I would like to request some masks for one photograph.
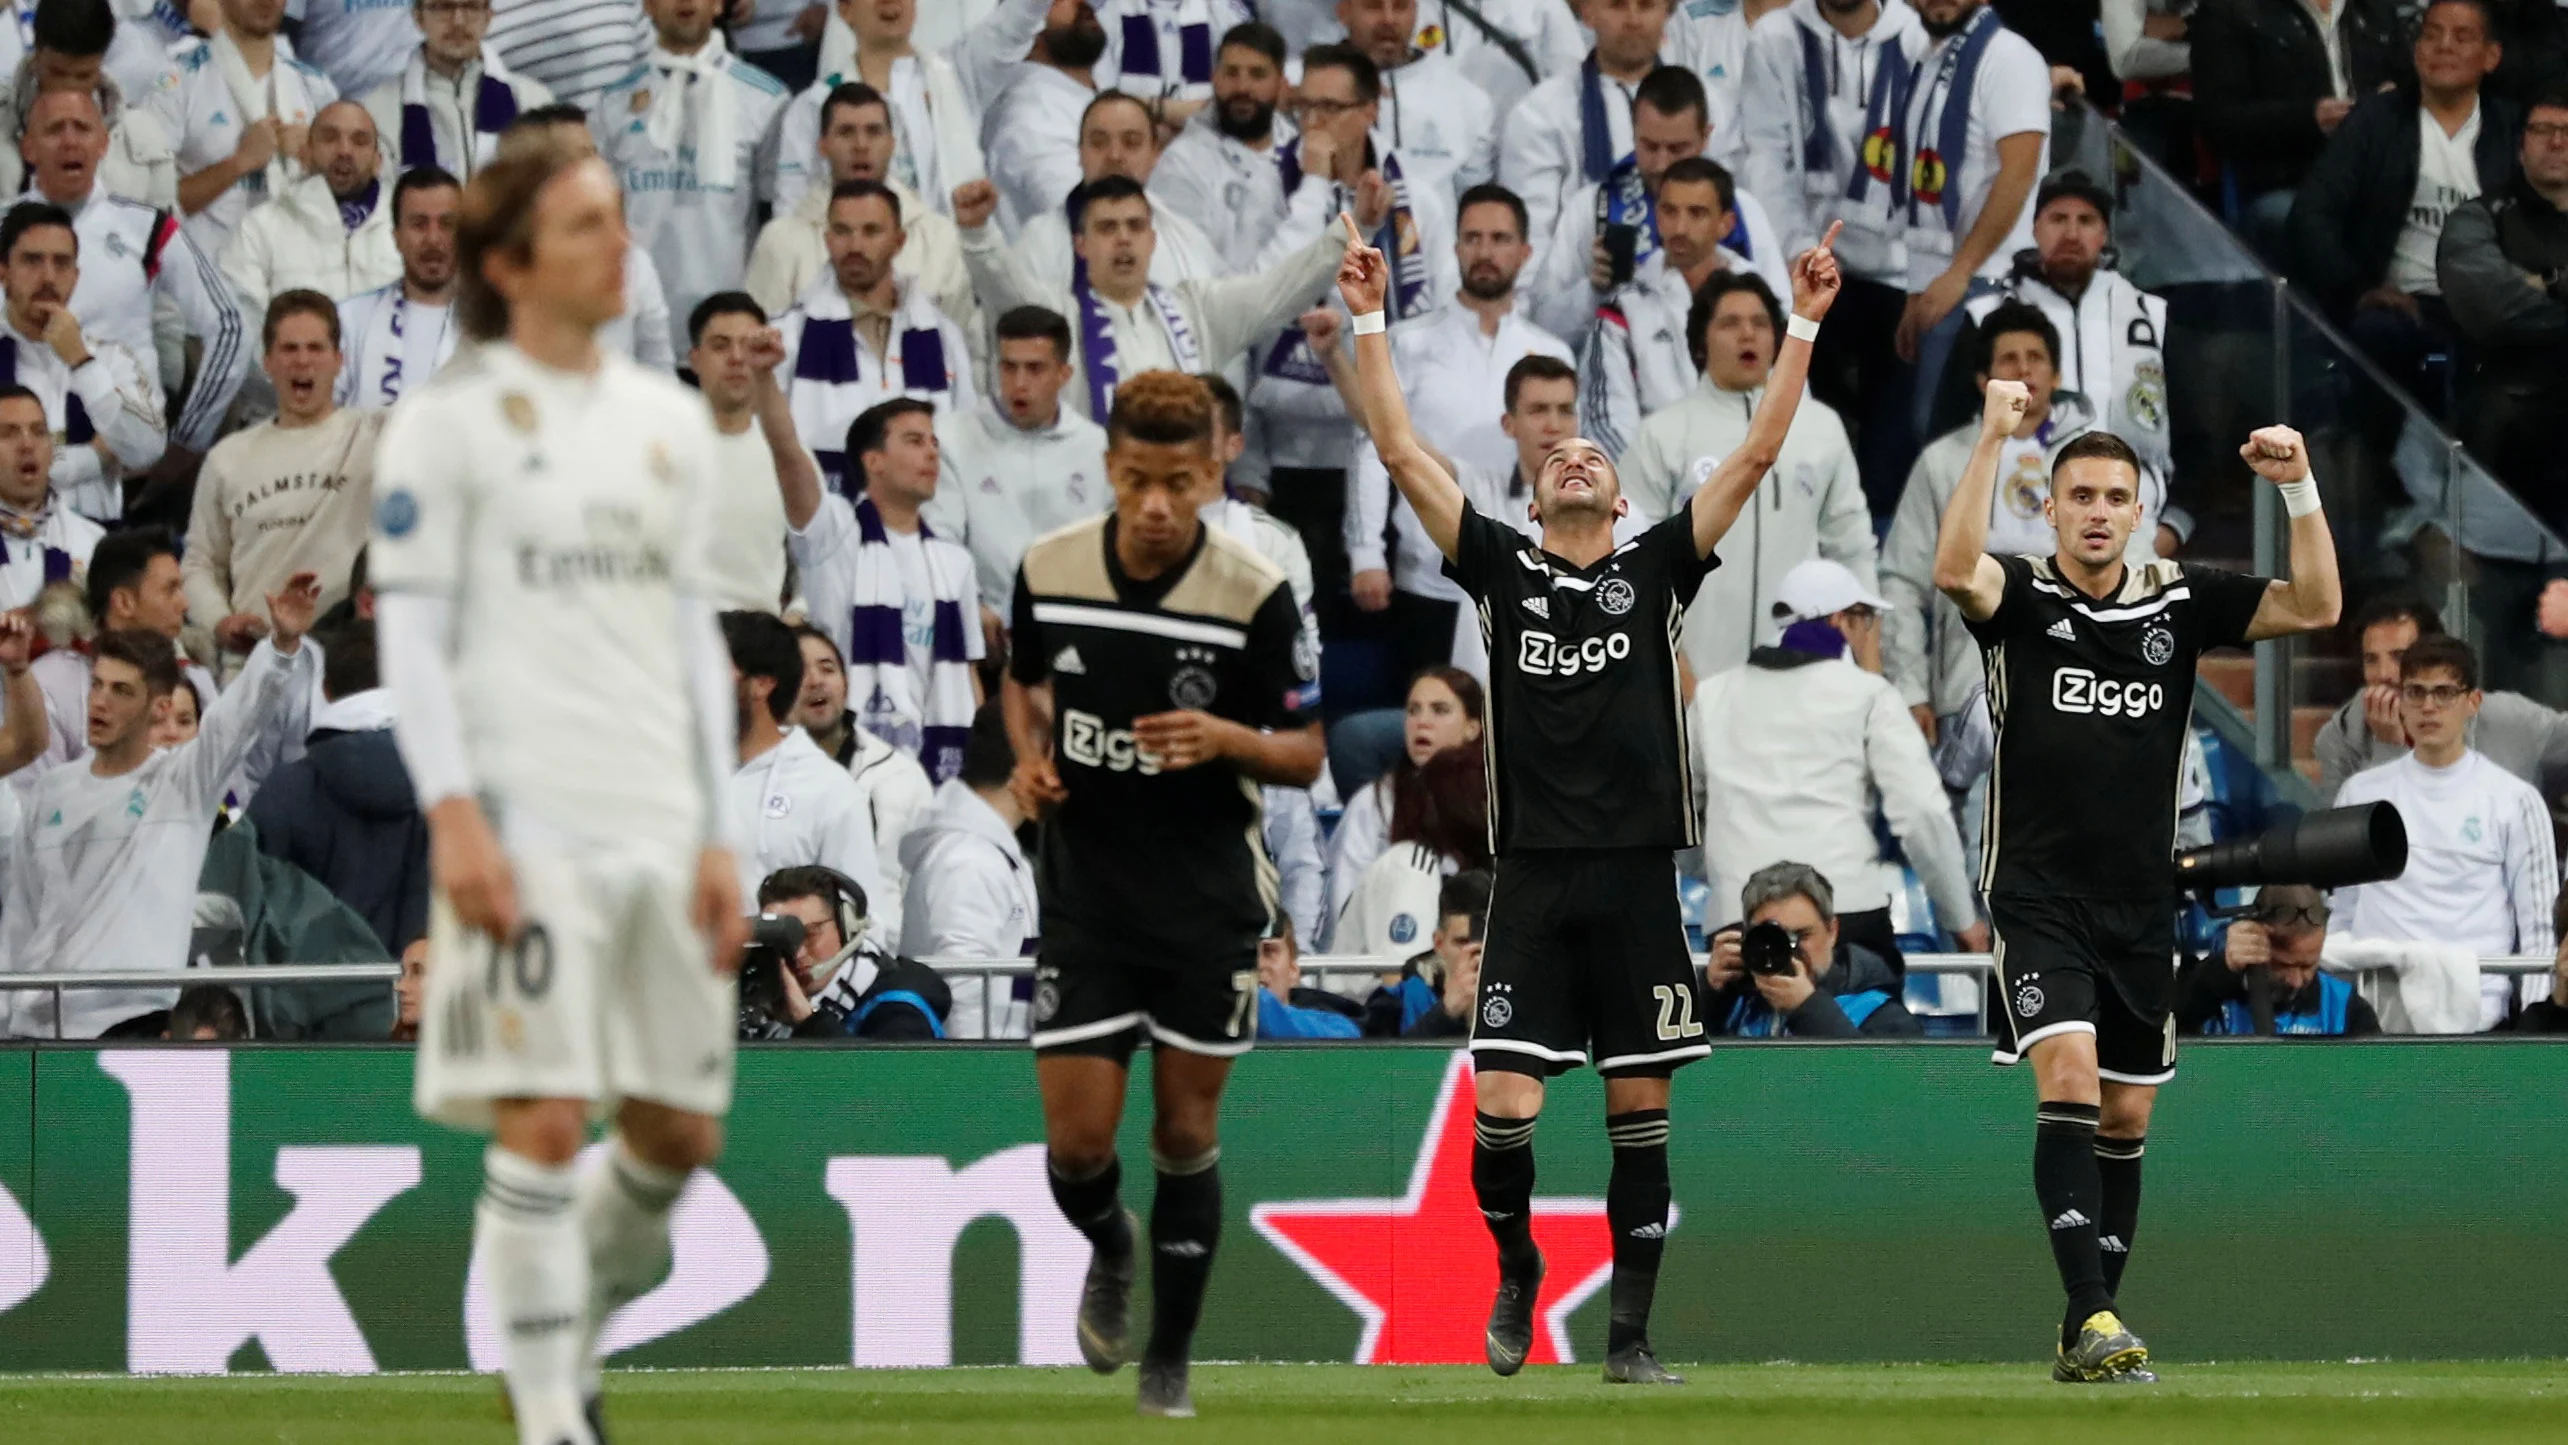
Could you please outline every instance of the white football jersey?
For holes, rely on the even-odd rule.
[[[572,375],[540,365],[506,343],[473,348],[390,414],[380,451],[370,572],[375,587],[452,599],[451,667],[466,759],[504,840],[522,822],[585,841],[694,849],[708,836],[708,798],[683,665],[677,599],[714,596],[705,553],[718,500],[715,427],[698,393],[609,351],[594,374]]]

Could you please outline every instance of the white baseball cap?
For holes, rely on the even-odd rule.
[[[1796,564],[1780,581],[1772,611],[1778,620],[1801,621],[1826,617],[1859,605],[1883,611],[1894,606],[1866,587],[1850,569],[1833,560],[1815,558]]]

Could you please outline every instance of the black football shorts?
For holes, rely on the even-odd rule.
[[[1547,1076],[1589,1063],[1604,1075],[1661,1076],[1710,1053],[1698,979],[1682,928],[1669,851],[1663,848],[1515,852],[1498,859],[1470,1046],[1475,1068]]]
[[[2175,1066],[2173,902],[2084,899],[2020,893],[1994,893],[1987,900],[1993,938],[1997,1064],[2011,1064],[2042,1039],[2080,1030],[2095,1035],[2100,1078],[2122,1084],[2158,1085],[2173,1079]]]
[[[1086,939],[1047,936],[1036,962],[1031,1044],[1038,1054],[1086,1055],[1128,1060],[1145,1032],[1160,1046],[1216,1057],[1233,1057],[1248,1052],[1256,1039],[1257,961],[1254,945],[1225,956],[1167,959]]]

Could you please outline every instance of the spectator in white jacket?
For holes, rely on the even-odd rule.
[[[840,83],[862,82],[894,101],[900,143],[891,175],[943,210],[955,188],[983,176],[982,123],[1020,71],[1053,6],[1049,0],[998,0],[959,40],[941,49],[919,49],[913,42],[920,8],[916,0],[837,0],[825,22],[816,82],[794,98],[778,121],[773,203],[788,208],[815,179],[811,171],[822,103]]]
[[[77,290],[81,270],[77,233],[71,216],[48,202],[21,202],[0,219],[0,290],[5,290],[5,313],[0,315],[0,372],[44,401],[48,420],[61,440],[51,474],[59,502],[96,521],[108,524],[122,518],[123,478],[143,471],[159,458],[166,444],[160,388],[137,354],[87,327],[67,303]]]
[[[1754,27],[1790,0],[1722,0],[1722,4],[1697,2],[1675,4],[1662,43],[1662,54],[1668,63],[1685,65],[1704,83],[1715,146],[1705,154],[1735,171],[1744,157],[1744,135],[1740,125],[1744,81]]]
[[[790,309],[830,266],[826,219],[836,185],[860,180],[884,183],[898,201],[905,241],[893,262],[894,275],[917,285],[976,342],[981,329],[978,305],[960,256],[959,237],[950,219],[889,174],[897,136],[889,103],[869,87],[853,81],[832,92],[823,103],[819,147],[827,182],[809,187],[799,201],[765,224],[752,251],[743,288],[773,317]]]
[[[1062,392],[1074,374],[1070,325],[1059,314],[1040,307],[1018,307],[998,318],[993,396],[969,411],[950,411],[937,421],[944,478],[925,514],[940,536],[962,543],[972,554],[979,582],[985,630],[996,630],[1012,615],[1014,578],[1027,546],[1035,539],[1110,507],[1103,428],[1062,405]]]
[[[1585,0],[1576,7],[1595,44],[1576,68],[1550,75],[1506,115],[1498,159],[1498,180],[1526,200],[1538,246],[1552,236],[1555,223],[1581,186],[1600,183],[1633,155],[1633,100],[1642,81],[1658,66],[1671,9],[1670,0]]]
[[[1411,168],[1410,183],[1435,189],[1448,206],[1469,188],[1491,181],[1496,170],[1497,114],[1487,95],[1446,51],[1417,44],[1418,0],[1340,0],[1336,11],[1347,32],[1347,42],[1367,54],[1379,69],[1381,94],[1374,136],[1379,147],[1397,151]]]
[[[340,303],[344,358],[336,396],[341,405],[388,407],[423,385],[452,358],[461,335],[452,313],[457,279],[456,230],[461,208],[461,185],[454,176],[438,167],[419,165],[400,174],[387,204],[403,272],[397,281]]]
[[[177,172],[174,144],[157,117],[135,104],[175,76],[167,52],[145,25],[119,25],[110,0],[49,0],[24,21],[24,54],[14,54],[8,45],[20,36],[0,31],[0,76],[10,80],[9,104],[0,118],[0,194],[15,194],[25,177],[22,145],[34,128],[34,108],[45,95],[58,93],[89,97],[106,140],[94,162],[104,190],[161,211],[175,211]]]
[[[1170,287],[1189,280],[1210,280],[1234,274],[1208,235],[1194,221],[1147,193],[1163,154],[1156,124],[1140,101],[1118,91],[1099,93],[1083,110],[1076,133],[1080,185],[1090,185],[1108,176],[1126,177],[1143,186],[1150,201],[1153,229],[1158,238],[1147,276],[1153,284]],[[1067,289],[1073,284],[1076,251],[1069,218],[1075,194],[1067,191],[1049,206],[1019,217],[1012,252],[1029,274],[1049,286]]]
[[[988,163],[988,176],[1000,193],[999,219],[1004,232],[1013,239],[1029,218],[1057,209],[1083,178],[1080,145],[1085,113],[1101,91],[1095,68],[1108,46],[1107,35],[1087,0],[1054,0],[1046,25],[1012,79],[987,107],[982,121],[981,140]]]
[[[1793,567],[1777,590],[1776,617],[1787,624],[1777,645],[1755,648],[1743,665],[1706,677],[1696,689],[1690,715],[1694,784],[1705,821],[1706,871],[1714,899],[1731,899],[1757,870],[1790,857],[1808,859],[1836,884],[1838,913],[1846,937],[1900,966],[1889,903],[1901,875],[1881,850],[1874,827],[1875,801],[1934,904],[1938,923],[1972,952],[1987,948],[1959,836],[1939,776],[1895,689],[1880,676],[1881,617],[1892,606],[1837,561],[1812,559]]]
[[[1222,39],[1213,80],[1213,101],[1170,140],[1150,174],[1148,187],[1154,203],[1186,218],[1211,240],[1227,272],[1251,271],[1287,204],[1277,152],[1297,134],[1294,124],[1277,111],[1285,90],[1286,51],[1283,38],[1266,24],[1253,22],[1235,27]],[[1071,182],[1079,179],[1075,147],[1069,153]]]
[[[865,888],[870,915],[897,936],[899,902],[883,887],[871,817],[851,778],[792,721],[799,703],[803,662],[800,646],[791,628],[770,613],[741,610],[720,614],[733,665],[737,708],[738,767],[727,786],[726,801],[742,844],[736,863],[745,880],[745,896],[754,897],[757,881],[784,867],[816,864],[837,870]]]
[[[436,166],[465,181],[495,157],[499,137],[520,113],[552,104],[552,92],[538,80],[510,72],[485,40],[493,18],[488,0],[412,0],[417,44],[397,73],[363,94],[363,104],[374,118],[396,174],[424,166]]]
[[[628,245],[625,267],[625,304],[623,314],[599,330],[599,345],[630,357],[642,365],[664,371],[674,371],[676,364],[669,299],[650,251],[636,235]],[[498,158],[507,159],[518,147],[567,146],[596,154],[596,144],[586,113],[573,104],[560,102],[524,113],[504,132]]]
[[[372,117],[354,101],[337,101],[323,108],[313,121],[306,155],[307,175],[248,213],[219,261],[249,315],[264,317],[269,300],[287,290],[313,290],[339,302],[395,282],[403,275],[401,257],[393,235],[389,188],[380,181],[381,154]]]
[[[59,583],[82,584],[92,553],[105,534],[99,524],[58,503],[50,477],[55,445],[41,399],[23,387],[0,384],[0,613],[29,607],[46,587]]]
[[[930,808],[901,844],[900,854],[907,883],[896,931],[901,956],[1009,959],[1030,955],[1039,936],[1039,905],[1032,869],[1015,836],[1027,818],[1009,785],[1015,759],[998,703],[980,708],[964,750],[962,772],[939,789]],[[1023,1037],[1025,1006],[1004,979],[981,981],[957,978],[948,1033],[957,1038]]]
[[[1484,690],[1476,677],[1453,667],[1432,667],[1419,672],[1407,690],[1401,755],[1389,772],[1361,787],[1348,800],[1329,845],[1329,906],[1341,920],[1362,892],[1377,860],[1394,844],[1418,844],[1440,859],[1444,872],[1486,865]]]
[[[880,871],[888,890],[897,896],[906,886],[898,854],[900,843],[930,807],[935,787],[917,760],[861,725],[846,705],[847,681],[843,656],[827,632],[806,623],[794,627],[804,658],[804,683],[794,720],[828,756],[848,770],[864,799],[874,827]]]
[[[303,178],[304,139],[321,108],[340,97],[336,88],[318,68],[301,61],[281,32],[286,0],[220,0],[220,25],[202,42],[188,42],[175,50],[179,80],[143,98],[177,148],[178,200],[190,237],[208,254],[219,257],[248,210]]]
[[[2555,946],[2553,908],[2558,892],[2558,858],[2549,810],[2537,791],[2468,746],[2468,731],[2482,701],[2476,656],[2465,642],[2446,636],[2428,636],[2409,646],[2401,660],[2400,717],[2413,747],[2405,758],[2354,774],[2335,796],[2338,807],[2386,800],[2398,807],[2410,845],[2406,870],[2395,879],[2336,890],[2331,901],[2330,939],[2414,941],[2465,945],[2481,956],[2549,955]],[[2515,1004],[2548,997],[2548,974],[2517,980],[2501,975],[2482,976],[2480,1029],[2498,1028]]]
[[[1793,567],[1816,556],[1842,563],[1872,589],[1876,573],[1870,515],[1844,425],[1832,408],[1805,398],[1796,411],[1774,466],[1759,483],[1722,546],[1723,566],[1707,578],[1688,609],[1682,649],[1697,678],[1741,666],[1753,646],[1767,639],[1782,579]],[[1783,306],[1756,276],[1725,273],[1708,281],[1693,303],[1689,325],[1704,377],[1691,395],[1648,418],[1622,465],[1624,494],[1636,511],[1656,519],[1676,514],[1719,461],[1743,442],[1783,338]]]

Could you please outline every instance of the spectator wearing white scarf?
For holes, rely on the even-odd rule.
[[[649,0],[646,9],[656,30],[656,44],[640,71],[606,90],[590,118],[600,153],[616,172],[625,193],[627,218],[636,239],[650,252],[661,274],[672,317],[686,317],[703,297],[740,286],[753,234],[752,220],[767,139],[788,97],[779,81],[732,55],[724,38],[713,30],[715,8],[704,0]]]
[[[207,40],[178,53],[179,83],[154,92],[142,102],[176,141],[179,200],[189,238],[206,254],[219,256],[247,212],[258,203],[280,194],[304,173],[302,158],[309,126],[322,107],[339,98],[336,88],[319,70],[297,59],[290,42],[278,33],[284,10],[283,0],[222,0],[222,27]]]
[[[500,132],[520,114],[551,103],[553,94],[541,82],[509,72],[485,40],[491,17],[488,6],[441,3],[432,10],[427,0],[417,0],[413,9],[419,41],[400,71],[367,93],[364,101],[394,161],[394,174],[419,166],[437,166],[466,181],[493,157]]]
[[[984,175],[981,129],[984,116],[1020,70],[1050,8],[1046,0],[1004,0],[955,44],[942,50],[919,50],[911,42],[917,14],[916,0],[839,0],[823,29],[818,81],[793,101],[780,127],[775,201],[781,210],[822,178],[814,168],[822,103],[839,82],[862,81],[884,95],[892,105],[898,141],[890,175],[945,212],[956,187]]]

